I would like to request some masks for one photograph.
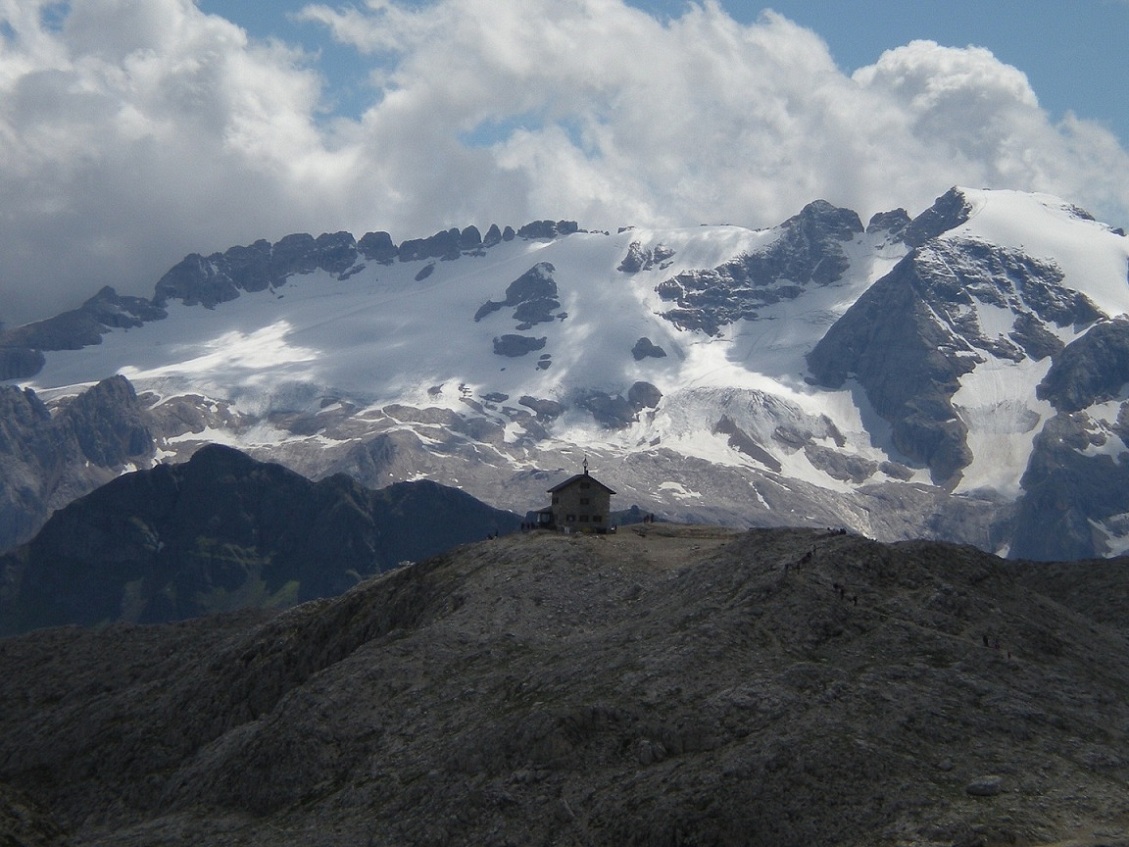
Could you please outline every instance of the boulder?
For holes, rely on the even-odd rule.
[[[993,797],[1003,793],[1003,781],[1001,777],[997,776],[982,776],[974,779],[965,786],[965,791],[968,795],[978,797]]]

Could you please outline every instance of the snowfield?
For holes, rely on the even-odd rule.
[[[575,233],[550,239],[513,239],[448,260],[358,261],[343,274],[317,270],[207,308],[170,301],[167,318],[128,329],[109,329],[98,346],[48,353],[45,368],[22,384],[54,403],[116,373],[127,377],[155,414],[191,405],[203,421],[159,431],[161,457],[182,458],[202,442],[217,441],[292,465],[313,477],[343,470],[370,484],[425,478],[463,486],[486,501],[521,510],[554,481],[577,470],[584,455],[624,500],[672,517],[697,517],[747,525],[784,520],[849,526],[884,537],[910,537],[929,524],[1002,552],[1010,541],[990,542],[975,509],[1023,496],[1021,483],[1039,434],[1057,410],[1036,395],[1053,358],[1000,358],[973,347],[952,352],[975,366],[961,377],[950,407],[966,428],[970,460],[946,488],[936,488],[928,466],[896,449],[892,430],[853,375],[837,389],[815,383],[805,357],[875,282],[912,256],[910,247],[883,229],[840,242],[847,269],[831,283],[776,278],[773,284],[793,291],[721,326],[715,334],[681,327],[667,315],[679,305],[659,294],[659,284],[771,249],[785,232],[727,226]],[[938,236],[943,241],[1016,251],[1062,271],[1061,287],[1083,293],[1107,317],[1129,314],[1129,239],[1055,198],[1016,192],[962,189],[968,219]],[[1018,324],[1012,307],[976,300],[934,320],[974,327],[987,342],[1009,345]],[[1126,451],[1114,431],[1123,397],[1088,411],[1108,434],[1085,455],[1119,461]],[[535,267],[538,284],[556,287],[524,316],[506,298],[512,286]],[[1091,326],[1046,324],[1046,331],[1068,346]],[[657,259],[634,273],[619,269],[632,250]],[[1107,526],[1111,549],[1129,549],[1124,533]],[[642,338],[666,355],[633,356]],[[947,517],[923,521],[922,510],[945,508]],[[722,303],[733,287],[704,292]]]

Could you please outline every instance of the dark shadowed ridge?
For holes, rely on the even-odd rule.
[[[342,474],[315,483],[277,464],[261,463],[229,447],[209,444],[182,465],[161,465],[120,477],[55,513],[32,542],[0,557],[0,635],[60,624],[94,625],[120,620],[144,623],[164,622],[250,606],[281,607],[343,592],[363,578],[406,561],[429,557],[459,543],[518,528],[519,517],[490,507],[460,491],[431,483],[401,483],[380,491],[369,490]]]
[[[53,629],[0,641],[0,780],[45,811],[81,845],[491,844],[795,846],[1128,844],[1129,662],[1123,606],[1129,575],[1124,562],[1065,565],[1010,564],[971,548],[924,542],[886,545],[838,532],[797,529],[747,532],[651,523],[602,537],[532,533],[481,542],[369,580],[345,594],[276,613],[250,612],[155,627],[116,625],[101,630]]]

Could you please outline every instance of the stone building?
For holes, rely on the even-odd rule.
[[[615,492],[589,474],[586,459],[583,473],[574,476],[547,490],[551,497],[551,506],[538,513],[539,527],[569,531],[606,532],[610,529],[610,498]]]

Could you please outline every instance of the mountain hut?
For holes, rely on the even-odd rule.
[[[589,532],[606,533],[610,526],[610,497],[617,493],[590,475],[586,459],[582,472],[547,490],[551,497],[551,506],[538,512],[538,524],[540,528],[577,532]]]

